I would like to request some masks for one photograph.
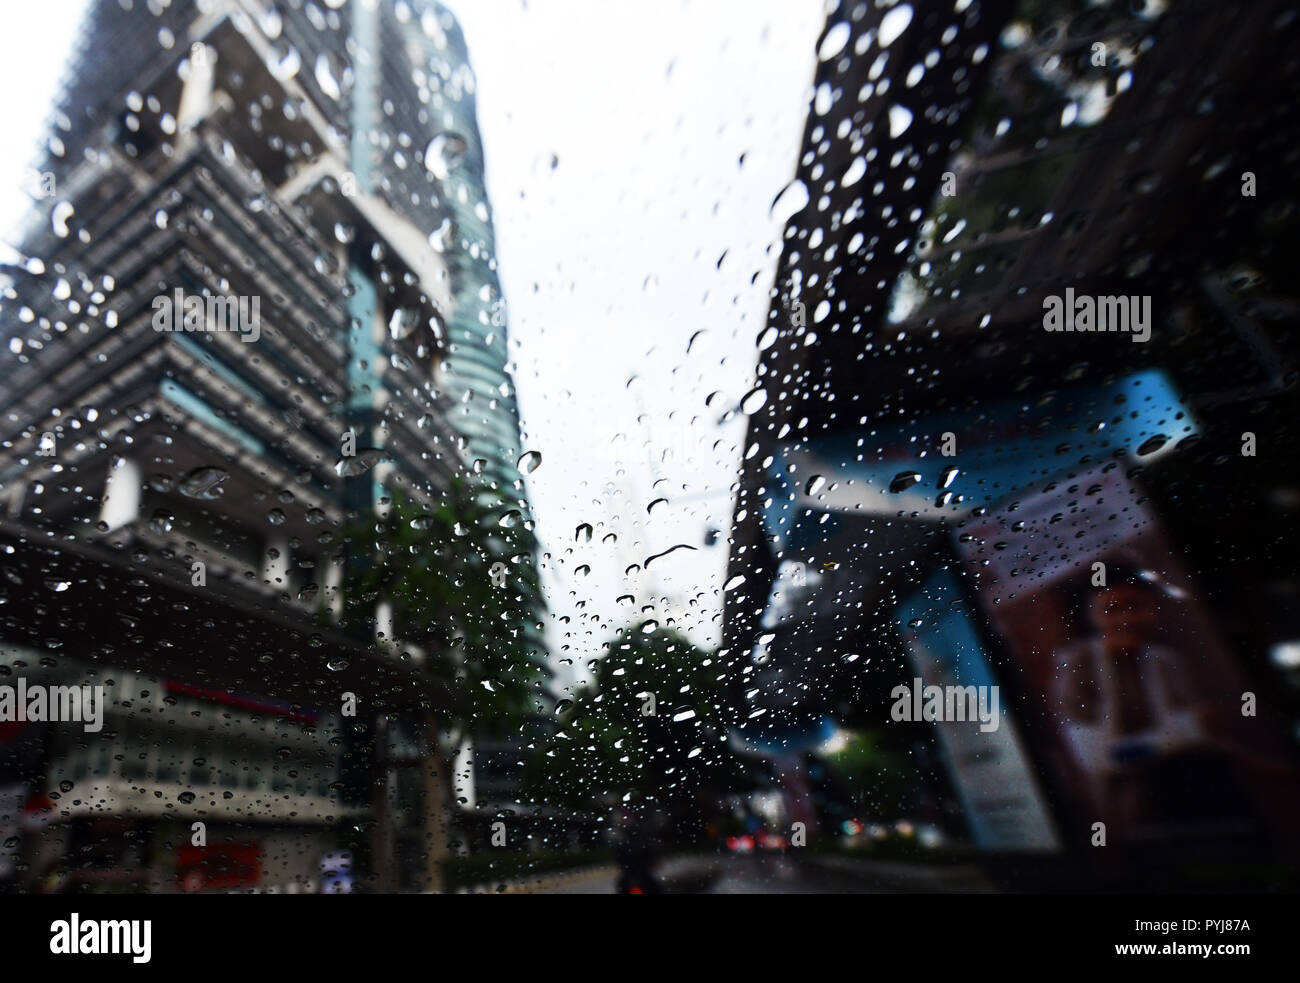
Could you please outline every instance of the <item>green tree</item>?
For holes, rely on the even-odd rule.
[[[421,650],[421,668],[431,685],[452,693],[452,703],[413,722],[426,749],[422,777],[427,842],[423,852],[426,887],[437,891],[445,885],[443,865],[449,853],[449,819],[454,813],[450,757],[463,738],[516,731],[532,707],[541,677],[543,601],[535,565],[536,542],[515,504],[499,492],[471,479],[456,477],[431,508],[400,495],[380,503],[383,508],[347,529],[340,544],[351,568],[345,578],[344,623],[363,637],[380,601],[392,606],[394,638],[380,641]],[[374,854],[381,878],[390,878],[395,864],[412,862],[387,855],[381,831]],[[379,776],[376,811],[385,812],[383,778]]]
[[[545,608],[535,564],[536,541],[514,504],[502,494],[477,482],[456,477],[432,509],[396,494],[383,512],[353,526],[346,535],[352,555],[370,559],[345,599],[345,618],[370,618],[377,602],[386,601],[392,605],[396,639],[422,649],[426,673],[450,686],[457,699],[446,724],[460,734],[475,735],[517,727],[532,704],[544,654],[540,635]]]
[[[729,714],[717,656],[694,645],[681,633],[644,622],[623,630],[607,643],[591,683],[556,708],[560,727],[535,762],[533,783],[539,795],[572,805],[637,800],[655,804],[671,813],[698,815],[699,797],[736,787],[744,781],[745,765],[725,741]]]

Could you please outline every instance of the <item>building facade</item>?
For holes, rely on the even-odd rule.
[[[206,884],[204,872],[263,837],[300,841],[289,882],[305,885],[359,808],[379,816],[376,862],[388,888],[427,887],[431,825],[445,824],[441,792],[420,774],[436,715],[454,696],[419,673],[424,651],[403,643],[380,598],[373,620],[380,642],[340,623],[348,562],[336,534],[399,495],[431,508],[455,475],[479,470],[527,504],[517,471],[518,425],[473,105],[473,77],[456,21],[436,3],[319,5],[312,3],[114,1],[90,6],[40,170],[58,191],[36,210],[0,302],[7,344],[0,376],[0,492],[11,593],[3,627],[11,668],[117,677],[109,739],[48,732],[35,755],[7,754],[7,786],[48,814],[38,839],[94,813],[96,821],[241,822],[248,828],[205,856],[180,843],[163,859],[148,841],[148,884]],[[139,730],[137,719],[172,694],[195,714],[175,721],[190,763],[135,758],[168,727]],[[234,735],[208,736],[200,723],[232,701],[244,708]],[[356,749],[342,720],[350,711],[373,728],[363,763],[339,763]],[[158,792],[154,812],[122,806],[116,780]],[[205,795],[198,779],[235,754],[248,757],[233,787],[228,768]],[[294,803],[241,811],[249,796],[270,802],[291,789]],[[374,803],[358,805],[355,792],[379,786]],[[35,888],[42,873],[27,863],[23,885]],[[280,770],[260,762],[269,740]]]
[[[868,730],[897,751],[934,750],[960,808],[960,832],[983,850],[1088,856],[1090,823],[1104,817],[1121,844],[1150,858],[1289,854],[1298,813],[1275,779],[1295,772],[1295,688],[1286,675],[1295,614],[1263,600],[1292,596],[1300,585],[1277,561],[1296,532],[1294,450],[1296,300],[1285,271],[1296,253],[1296,217],[1287,197],[1257,192],[1257,179],[1294,155],[1300,132],[1293,103],[1300,67],[1284,50],[1297,29],[1295,14],[1269,3],[1240,18],[1213,5],[1002,2],[834,5],[827,16],[814,88],[769,319],[779,334],[757,367],[769,400],[751,419],[727,576],[746,580],[726,597],[724,643],[733,655],[741,735],[774,755],[821,745],[838,727]],[[957,723],[891,718],[894,687],[924,682],[1001,688],[1003,725],[984,733]],[[1152,618],[1141,643],[1127,642],[1143,684],[1121,684],[1097,650],[1116,651],[1120,634],[1098,613],[1104,591],[1146,592]],[[1118,705],[1136,688],[1150,726],[1122,729]],[[1174,695],[1149,667],[1177,663],[1190,691]],[[1246,693],[1269,693],[1257,721],[1240,711]],[[1078,298],[1079,318],[1063,331],[1051,313]],[[1276,455],[1262,468],[1251,449],[1264,431]],[[1266,86],[1254,67],[1262,57],[1281,69]],[[1154,735],[1182,726],[1180,739],[1162,744]],[[1106,568],[1128,582],[1106,585]]]

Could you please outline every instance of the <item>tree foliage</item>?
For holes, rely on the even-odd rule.
[[[345,618],[351,623],[372,617],[377,601],[392,604],[396,640],[422,650],[424,671],[453,687],[458,701],[450,722],[464,733],[498,732],[518,724],[533,706],[544,653],[540,641],[544,604],[535,564],[536,542],[511,500],[478,482],[457,477],[432,509],[396,494],[384,512],[352,526],[344,538],[354,567],[346,593]]]
[[[595,669],[594,679],[557,708],[559,727],[539,759],[534,782],[542,793],[574,804],[639,799],[668,808],[690,808],[698,793],[734,787],[746,768],[726,741],[728,717],[721,669],[714,654],[696,647],[682,634],[644,622],[621,631],[605,645],[606,653]]]

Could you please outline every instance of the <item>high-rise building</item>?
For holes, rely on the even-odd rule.
[[[1281,678],[1298,625],[1292,606],[1269,604],[1300,588],[1287,559],[1296,526],[1295,435],[1295,298],[1288,271],[1296,253],[1297,214],[1288,195],[1269,198],[1256,183],[1295,153],[1300,66],[1289,53],[1300,24],[1287,4],[1261,3],[1246,16],[1210,3],[916,2],[892,6],[840,3],[829,8],[797,175],[769,319],[779,338],[761,354],[757,380],[770,398],[750,419],[727,577],[745,580],[726,596],[724,643],[733,654],[742,734],[774,755],[820,745],[839,728],[867,730],[904,751],[934,747],[960,802],[964,831],[979,849],[1092,856],[1091,823],[1106,818],[1114,842],[1148,845],[1192,860],[1253,850],[1287,857],[1300,810],[1279,776],[1295,774],[1295,687]],[[920,680],[1002,689],[1001,726],[981,729],[895,709],[895,687]],[[1123,590],[1149,622],[1123,642],[1147,669],[1096,659],[1096,646],[1121,644],[1090,604]],[[1151,680],[1157,651],[1165,651],[1186,689],[1176,698]],[[1243,726],[1242,694],[1269,691],[1273,710]],[[1179,740],[1157,748],[1151,736],[1177,717],[1190,722]],[[1256,465],[1256,438],[1273,448],[1273,465]],[[1123,729],[1120,712],[1158,722]],[[1266,82],[1257,64],[1285,66]]]
[[[392,767],[379,851],[427,850],[422,781],[401,764],[419,760],[428,738],[423,721],[451,698],[418,672],[424,652],[402,642],[382,602],[374,619],[384,645],[339,625],[346,564],[329,535],[398,494],[429,506],[459,471],[476,470],[527,506],[517,470],[518,424],[473,101],[474,83],[460,29],[444,7],[424,2],[325,4],[245,0],[115,0],[90,6],[40,170],[55,191],[38,209],[0,299],[6,347],[0,372],[0,535],[9,558],[3,638],[11,672],[71,660],[96,680],[141,673],[191,700],[237,701],[252,717],[284,715],[308,731],[274,767],[327,791],[336,808],[265,810],[267,823],[334,829],[351,808],[338,801],[337,746],[328,736],[348,693],[382,723],[379,758]],[[209,815],[187,780],[210,769],[198,765],[150,777],[156,807],[129,806],[76,783],[104,778],[86,767],[53,802],[52,821],[75,821],[61,800],[89,801],[98,817],[185,820]],[[47,753],[35,775],[29,763],[0,778],[9,788],[49,781]],[[317,854],[335,844],[324,834],[307,839]],[[27,787],[21,798],[36,802],[50,790]],[[125,765],[109,755],[104,765],[116,775]]]

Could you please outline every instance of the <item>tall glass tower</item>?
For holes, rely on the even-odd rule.
[[[330,2],[291,0],[107,0],[90,5],[39,169],[58,191],[39,206],[19,245],[24,260],[0,272],[0,537],[12,568],[0,630],[4,657],[38,665],[47,646],[81,664],[142,672],[155,681],[131,684],[155,694],[168,685],[191,700],[235,692],[254,714],[299,723],[316,715],[279,706],[337,707],[340,691],[355,692],[371,712],[445,706],[411,662],[340,625],[340,590],[347,564],[322,533],[345,526],[394,492],[433,507],[456,475],[472,469],[521,501],[519,432],[474,103],[474,81],[460,29],[446,8],[422,0]],[[199,807],[181,797],[196,780],[189,768],[157,763],[158,819],[184,817]],[[155,304],[189,297],[208,309],[192,323],[159,326]],[[256,301],[256,331],[223,331],[213,316],[239,300]],[[340,817],[332,774],[324,776],[321,808],[300,812]],[[384,822],[417,844],[424,833],[395,810]],[[126,808],[106,792],[81,795],[108,816]],[[312,761],[325,746],[325,725],[303,751]],[[258,822],[303,825],[303,816],[258,815]]]

